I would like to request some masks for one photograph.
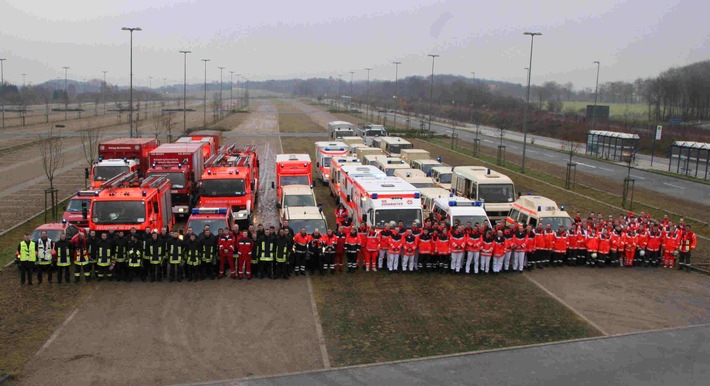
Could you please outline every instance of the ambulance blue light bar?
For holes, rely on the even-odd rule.
[[[465,206],[478,207],[482,207],[484,202],[480,201],[464,201],[450,200],[448,203],[450,207],[453,206]]]
[[[376,193],[372,193],[371,196],[372,199],[376,199],[378,198],[378,194]]]
[[[191,213],[194,214],[227,214],[227,208],[211,208],[203,207],[201,208],[193,208]]]
[[[420,193],[419,192],[415,192],[414,194],[414,198],[417,199],[421,198],[420,197]]]

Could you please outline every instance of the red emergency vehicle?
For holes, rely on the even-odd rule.
[[[90,187],[96,188],[106,181],[120,174],[127,172],[137,172],[139,177],[145,176],[149,166],[148,161],[148,154],[158,146],[156,139],[148,138],[119,138],[100,143],[98,147],[98,160],[92,167],[90,174]]]
[[[148,171],[147,176],[165,176],[170,180],[172,199],[172,212],[177,215],[188,216],[197,202],[198,196],[197,183],[203,172],[204,164],[202,145],[198,143],[172,143],[161,145],[149,153],[149,160],[151,167]]]
[[[206,137],[210,137],[214,138],[214,143],[216,147],[215,150],[220,148],[223,144],[223,135],[221,131],[217,130],[198,130],[190,133],[185,136],[191,137],[197,140],[201,140],[201,138]]]
[[[250,224],[258,193],[259,161],[255,147],[251,146],[243,149],[239,149],[233,144],[220,149],[218,153],[206,161],[205,168],[201,179],[199,193],[200,191],[199,207],[206,207],[229,208],[233,211],[235,220],[244,224]]]
[[[220,148],[216,145],[215,138],[210,136],[193,136],[195,137],[189,136],[184,136],[177,139],[176,143],[198,143],[202,145],[203,149],[203,158],[206,160],[217,153]]]
[[[198,235],[204,231],[205,226],[209,226],[212,233],[217,234],[219,228],[231,230],[234,224],[234,221],[231,209],[227,208],[213,208],[201,207],[199,208],[193,208],[186,224],[186,228],[192,228],[193,232]]]
[[[312,186],[312,173],[311,175],[312,163],[309,154],[278,154],[276,157],[276,181],[272,183],[272,188],[277,187],[277,201],[281,203],[282,191],[282,186],[299,185]]]
[[[89,219],[89,230],[106,231],[113,228],[117,231],[128,231],[134,227],[139,230],[151,229],[158,230],[163,227],[170,228],[176,223],[172,213],[171,194],[171,188],[169,178],[162,176],[152,176],[141,181],[135,172],[121,174],[105,182],[100,189],[94,191],[94,196],[91,206],[91,215]]]

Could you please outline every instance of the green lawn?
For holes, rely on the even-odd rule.
[[[597,105],[609,106],[611,115],[616,116],[622,116],[625,114],[641,116],[647,115],[648,111],[648,107],[643,104],[634,104],[612,103],[602,103],[598,102]],[[571,108],[576,111],[585,110],[587,105],[593,105],[593,102],[575,102],[567,101],[563,103],[563,111]]]

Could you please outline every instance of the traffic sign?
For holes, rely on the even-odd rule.
[[[655,139],[657,140],[661,140],[662,132],[662,125],[658,125],[656,129]]]

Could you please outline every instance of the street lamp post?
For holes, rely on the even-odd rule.
[[[233,81],[234,71],[230,71],[230,112],[233,108],[233,90],[234,86]]]
[[[525,173],[526,147],[527,143],[528,119],[527,120],[528,114],[530,93],[531,71],[532,67],[533,45],[534,41],[534,37],[542,35],[541,33],[537,32],[524,32],[524,35],[529,35],[531,38],[531,43],[530,56],[528,70],[527,88],[526,95],[526,102],[524,110],[523,125],[523,129],[524,137],[522,157],[521,170],[522,173]]]
[[[5,58],[0,58],[0,92],[1,90],[0,95],[2,113],[2,127],[4,130],[5,126],[5,120],[4,89],[4,64]]]
[[[149,76],[149,93],[152,98],[152,81],[153,77],[151,76]],[[154,104],[152,103],[155,102],[151,100],[151,108]],[[146,116],[147,118],[147,115]]]
[[[187,134],[186,125],[186,58],[187,54],[191,53],[191,51],[187,50],[178,51],[184,55],[184,79],[183,100],[183,134],[185,135]]]
[[[598,96],[598,86],[599,78],[600,62],[598,61],[594,61],[593,63],[597,64],[596,87],[595,85],[595,97],[593,113],[593,130],[596,130],[596,115],[597,109],[596,111],[597,106]]]
[[[65,120],[69,119],[68,118],[68,113],[67,115],[68,107],[68,97],[69,99],[68,92],[68,88],[67,83],[68,85],[67,78],[67,72],[70,67],[66,66],[62,68],[65,70],[65,85],[64,90],[65,110]]]
[[[223,69],[225,69],[225,67],[218,67],[220,70],[220,85],[219,104],[219,111],[218,111],[220,118],[222,114],[223,89]]]
[[[429,135],[431,138],[432,134],[431,127],[432,122],[433,106],[433,98],[434,76],[434,66],[435,58],[441,56],[437,54],[429,54],[428,56],[432,58],[432,71],[431,76],[430,97],[429,116],[428,129]]]
[[[397,129],[396,128],[396,124],[398,105],[398,67],[401,63],[400,61],[396,61],[392,63],[395,64],[395,91],[394,100],[395,104],[393,122],[393,128]]]
[[[342,93],[341,89],[342,83],[342,74],[338,74],[339,81],[338,82],[338,100],[337,109],[340,109],[340,104],[342,100]]]
[[[242,94],[240,86],[240,80],[242,76],[242,74],[236,74],[237,76],[237,97],[240,111],[242,106],[241,96]]]
[[[209,59],[201,59],[204,63],[204,83],[203,112],[203,127],[206,128],[206,119],[207,97],[207,62],[211,61]]]
[[[102,95],[103,112],[105,116],[106,114],[106,100],[105,95],[107,86],[106,79],[106,73],[109,71],[102,71],[103,75]]]
[[[130,82],[129,89],[129,123],[130,137],[133,138],[133,113],[132,115],[133,109],[133,84],[132,79],[133,81],[132,62],[132,36],[134,31],[142,31],[141,27],[123,27],[122,30],[130,32],[130,69],[129,84]]]
[[[368,121],[371,120],[370,117],[370,103],[369,88],[370,74],[370,70],[371,72],[372,68],[365,68],[365,69],[367,72],[367,111],[366,116]]]

